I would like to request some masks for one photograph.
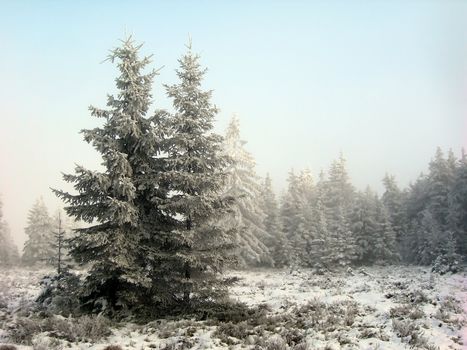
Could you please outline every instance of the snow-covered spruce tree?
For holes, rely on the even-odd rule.
[[[356,262],[362,264],[369,264],[374,263],[375,253],[374,246],[378,229],[377,216],[376,218],[377,202],[377,196],[368,186],[364,193],[358,193],[352,210],[351,219],[351,228],[356,244],[356,252],[357,258]]]
[[[64,215],[61,210],[58,210],[53,220],[54,232],[53,230],[54,241],[52,245],[55,251],[49,262],[55,267],[55,273],[45,276],[41,282],[42,290],[36,301],[41,307],[51,312],[67,316],[78,311],[80,304],[77,292],[79,289],[79,276],[71,271],[72,265],[72,261],[68,253],[69,228],[71,225],[71,220]]]
[[[292,255],[296,260],[297,264],[308,267],[314,265],[314,261],[313,242],[316,238],[313,231],[313,212],[312,201],[314,189],[313,179],[309,170],[305,169],[300,172],[297,179],[297,183],[298,195],[297,194],[298,203],[297,228],[289,237]]]
[[[28,266],[37,265],[50,265],[53,257],[55,253],[53,245],[54,238],[53,233],[53,227],[52,220],[42,198],[39,198],[35,203],[29,212],[27,224],[25,232],[28,237],[23,248],[22,263]]]
[[[456,232],[452,219],[455,211],[452,199],[452,194],[456,184],[456,160],[451,151],[447,160],[440,148],[438,148],[433,159],[430,161],[428,174],[426,176],[422,174],[417,180],[414,185],[410,186],[404,206],[408,224],[408,229],[403,246],[410,247],[408,251],[404,252],[405,260],[425,264],[431,264],[440,252],[438,245],[445,241],[449,232]]]
[[[282,231],[288,243],[289,253],[288,264],[299,265],[301,264],[292,247],[292,238],[298,230],[300,224],[301,214],[301,200],[299,190],[299,180],[293,169],[289,173],[289,175],[287,179],[288,185],[287,191],[282,195],[280,210],[280,222]]]
[[[330,253],[329,235],[326,218],[326,214],[322,199],[318,196],[312,207],[313,215],[313,219],[311,229],[311,238],[309,252],[311,265],[321,271],[324,267],[326,269],[328,253]]]
[[[455,177],[452,188],[449,195],[449,210],[448,217],[449,229],[453,234],[457,247],[457,252],[467,259],[467,156],[463,150],[461,159],[460,159],[455,171]]]
[[[448,207],[448,196],[454,181],[454,170],[449,166],[447,161],[444,157],[442,150],[438,147],[436,151],[434,159],[429,163],[428,184],[428,208],[437,222],[439,226],[443,231],[447,229]]]
[[[51,244],[54,249],[54,254],[51,258],[51,263],[56,269],[57,275],[61,275],[67,272],[71,266],[71,260],[68,254],[68,243],[67,238],[69,238],[69,235],[67,231],[67,226],[66,219],[63,219],[62,214],[59,210],[56,216],[53,221],[54,225],[54,229],[53,233],[54,237],[54,242]]]
[[[405,190],[403,203],[402,206],[404,214],[404,234],[401,239],[401,246],[400,253],[402,257],[402,260],[408,263],[417,263],[417,253],[419,249],[419,230],[420,220],[422,216],[422,212],[427,209],[428,201],[428,183],[427,178],[424,174],[420,174],[416,181],[410,184],[408,188]]]
[[[300,204],[298,184],[298,178],[295,173],[293,169],[289,173],[287,180],[288,186],[286,191],[283,195],[281,199],[280,214],[280,219],[283,232],[288,239],[296,231],[298,226],[298,222],[297,218],[299,214],[300,208]]]
[[[272,186],[272,182],[268,173],[263,182],[261,190],[261,205],[265,214],[264,223],[265,230],[268,232],[269,238],[266,242],[266,245],[270,252],[275,267],[283,267],[287,265],[289,260],[289,251],[290,253],[288,242],[281,228],[279,218],[279,209]]]
[[[218,110],[210,101],[212,92],[201,90],[202,79],[206,70],[201,68],[198,55],[193,54],[190,43],[187,53],[179,60],[180,68],[176,71],[180,82],[174,85],[166,86],[167,94],[172,100],[175,111],[169,120],[170,132],[167,140],[166,171],[163,175],[164,180],[169,186],[171,196],[161,203],[161,208],[177,220],[177,228],[166,237],[167,256],[161,258],[161,263],[168,273],[167,285],[181,307],[194,307],[197,303],[212,300],[225,295],[228,281],[220,275],[234,247],[233,242],[236,233],[223,227],[222,222],[232,203],[232,198],[222,195],[224,187],[229,159],[223,154],[223,138],[212,132],[214,119]]]
[[[288,189],[282,198],[281,213],[282,227],[288,241],[290,248],[290,262],[299,266],[313,266],[317,259],[316,248],[319,229],[314,222],[314,185],[310,170],[307,169],[300,172],[298,176],[292,170],[289,174],[288,183]]]
[[[349,217],[354,199],[354,189],[349,179],[345,166],[345,159],[341,154],[339,159],[332,163],[329,171],[325,189],[324,203],[326,211],[326,217],[328,236],[328,253],[326,257],[326,261],[328,266],[334,265],[347,266],[356,259],[356,248],[355,239],[351,233]]]
[[[373,258],[374,262],[379,263],[392,263],[400,261],[400,256],[395,232],[392,226],[389,214],[386,208],[380,199],[376,198],[376,217],[377,228],[374,235]]]
[[[441,252],[432,264],[432,271],[442,274],[449,272],[455,273],[459,271],[462,258],[456,251],[457,245],[453,233],[448,231],[444,236],[444,240],[441,244]]]
[[[396,236],[396,241],[399,251],[401,248],[402,241],[406,227],[406,223],[405,214],[403,209],[404,199],[404,194],[399,188],[396,181],[394,176],[386,174],[383,179],[383,183],[385,190],[381,198],[382,202],[386,208],[389,218],[391,225]]]
[[[272,261],[268,247],[266,245],[270,239],[270,235],[264,226],[265,214],[261,205],[261,188],[258,177],[255,171],[255,162],[252,156],[243,146],[247,143],[240,138],[239,118],[234,114],[227,128],[224,140],[224,145],[225,153],[232,161],[227,170],[228,175],[225,187],[225,195],[237,198],[236,203],[232,206],[232,211],[226,219],[226,227],[234,228],[238,228],[236,241],[238,262],[240,266],[268,265],[272,265]]]
[[[8,267],[17,264],[19,261],[19,257],[18,250],[11,237],[9,227],[7,223],[3,217],[3,203],[0,197],[0,267]]]
[[[421,219],[415,228],[415,232],[417,239],[416,252],[416,262],[423,265],[431,265],[436,259],[436,258],[442,254],[442,245],[444,234],[439,223],[435,218],[435,217],[428,208],[421,213]]]
[[[74,174],[64,175],[65,181],[72,183],[77,193],[73,194],[58,190],[53,191],[67,203],[66,212],[76,220],[88,223],[89,227],[77,229],[71,243],[70,254],[78,264],[90,266],[88,275],[82,283],[79,293],[84,309],[114,311],[151,305],[155,299],[164,299],[162,295],[152,293],[154,268],[161,263],[157,258],[160,253],[158,246],[160,233],[171,229],[171,220],[157,207],[168,191],[160,184],[158,175],[162,168],[161,161],[157,156],[160,152],[160,130],[154,126],[158,124],[158,114],[152,118],[146,117],[151,100],[151,89],[155,71],[143,72],[151,60],[147,57],[139,58],[138,53],[140,46],[136,46],[132,38],[127,38],[120,47],[112,50],[108,60],[117,64],[120,74],[116,79],[117,94],[108,96],[107,109],[90,107],[91,114],[104,120],[103,126],[83,131],[85,141],[91,144],[102,155],[104,171],[93,171],[77,165]]]
[[[386,208],[375,192],[368,187],[364,193],[359,193],[353,207],[351,218],[352,232],[356,241],[357,249],[357,263],[365,264],[384,263],[393,262],[397,260],[398,253],[395,238],[395,233],[390,222],[389,215]]]

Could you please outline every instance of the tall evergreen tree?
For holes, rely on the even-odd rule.
[[[160,183],[158,175],[162,168],[161,161],[157,156],[160,152],[160,130],[156,128],[160,123],[158,115],[152,118],[146,117],[150,105],[152,82],[156,72],[143,73],[150,61],[149,57],[139,58],[138,53],[141,46],[136,46],[133,39],[129,38],[110,53],[109,60],[117,63],[120,74],[116,79],[117,95],[108,97],[106,110],[90,106],[91,115],[105,120],[102,127],[82,131],[85,141],[91,144],[102,155],[104,171],[93,171],[77,165],[74,174],[64,175],[65,181],[72,183],[77,193],[73,194],[58,190],[53,191],[67,203],[66,212],[75,219],[88,223],[89,227],[79,228],[71,242],[71,255],[77,263],[90,266],[89,272],[81,286],[80,296],[85,306],[108,310],[126,309],[150,302],[147,298],[160,299],[160,295],[152,292],[154,267],[158,265],[156,244],[161,231],[165,232],[171,221],[158,206],[167,191]]]
[[[326,212],[324,204],[324,199],[323,197],[324,193],[322,190],[324,183],[322,176],[316,187],[314,199],[312,203],[312,220],[310,234],[308,255],[309,253],[309,265],[322,269],[326,263],[327,257],[331,254],[328,227],[326,217]]]
[[[11,236],[9,227],[7,223],[3,217],[3,203],[0,197],[0,266],[9,266],[17,264],[19,260],[19,256],[18,252],[17,247],[14,243]]]
[[[443,240],[443,232],[439,223],[428,208],[421,213],[421,219],[418,225],[416,226],[415,231],[417,238],[417,244],[415,253],[417,263],[424,265],[431,265],[436,259],[442,253],[441,248],[442,247],[441,243]]]
[[[302,193],[300,193],[300,177],[296,175],[293,169],[289,172],[288,183],[288,189],[284,194],[281,202],[280,215],[282,231],[289,244],[290,255],[289,258],[289,263],[296,265],[304,265],[302,261],[303,256],[305,253],[305,245],[299,246],[305,242],[302,239],[306,229],[303,214],[303,200]]]
[[[351,218],[351,227],[356,243],[356,248],[357,262],[363,264],[374,263],[374,244],[375,244],[378,227],[376,214],[377,206],[377,195],[368,187],[364,193],[358,193],[357,198],[353,207]]]
[[[420,234],[419,229],[420,221],[423,215],[422,213],[427,210],[428,200],[428,182],[427,177],[421,173],[417,180],[406,189],[402,206],[404,213],[404,217],[405,233],[401,240],[402,242],[400,252],[403,260],[409,263],[417,263],[417,252],[419,249],[419,240]]]
[[[439,227],[443,230],[447,229],[448,207],[448,196],[454,181],[453,169],[449,167],[447,160],[444,157],[442,150],[438,146],[434,159],[429,163],[428,184],[428,208],[433,215],[433,219],[437,221]]]
[[[221,195],[225,185],[226,169],[229,163],[228,157],[222,155],[223,138],[212,132],[214,119],[218,109],[210,103],[212,91],[202,91],[201,84],[206,70],[201,68],[198,55],[194,54],[189,43],[188,52],[179,60],[180,68],[176,71],[180,82],[174,85],[166,86],[167,94],[172,100],[175,111],[169,122],[170,130],[167,142],[166,171],[163,177],[171,192],[171,196],[164,201],[161,208],[177,220],[176,229],[171,231],[166,244],[170,252],[162,262],[170,274],[170,288],[181,305],[190,306],[197,300],[209,300],[225,294],[227,283],[220,275],[226,262],[226,257],[233,247],[234,231],[225,229],[222,225],[222,221],[231,206],[232,197]]]
[[[317,238],[313,229],[313,202],[312,204],[314,189],[313,178],[308,168],[300,172],[297,178],[297,193],[296,197],[298,201],[297,205],[298,211],[296,216],[297,224],[296,230],[290,234],[289,239],[292,250],[292,254],[295,258],[297,264],[304,266],[313,266],[315,257],[313,249],[315,239]]]
[[[29,266],[38,264],[43,265],[49,264],[54,255],[53,240],[53,227],[52,220],[48,213],[48,210],[44,203],[43,199],[39,198],[35,203],[29,212],[27,224],[25,232],[28,237],[23,249],[22,263]]]
[[[463,150],[462,155],[454,171],[454,180],[449,196],[449,206],[448,219],[449,229],[452,233],[457,246],[457,252],[463,256],[464,258],[467,257],[467,156]]]
[[[332,162],[328,173],[328,177],[326,189],[326,196],[327,204],[329,208],[343,207],[347,211],[349,210],[354,199],[355,190],[350,181],[350,179],[346,169],[346,161],[342,153],[339,158]]]
[[[376,197],[376,214],[375,219],[377,226],[374,236],[373,257],[374,262],[394,263],[400,260],[400,256],[396,236],[396,232],[394,231],[388,211],[380,199]]]
[[[331,253],[331,243],[326,216],[325,198],[326,194],[327,180],[323,171],[321,171],[319,175],[319,179],[314,189],[311,204],[312,215],[311,234],[309,256],[310,264],[317,268],[321,271],[330,261],[328,259]]]
[[[274,263],[274,266],[279,267],[283,267],[287,265],[289,261],[289,249],[288,242],[281,228],[279,218],[279,208],[272,187],[272,182],[269,174],[267,174],[262,185],[261,196],[262,207],[265,214],[264,222],[264,226],[269,235],[269,239],[266,243]]]
[[[456,206],[453,194],[456,190],[456,181],[458,173],[457,162],[451,150],[446,160],[441,149],[438,147],[434,157],[429,164],[429,173],[425,176],[420,176],[416,183],[409,188],[408,195],[404,207],[408,224],[407,236],[403,245],[409,248],[404,255],[409,262],[416,262],[424,264],[430,264],[434,262],[438,255],[443,253],[439,247],[447,241],[451,234],[457,232],[455,221]],[[454,234],[456,242],[460,242],[458,235]]]
[[[337,264],[343,266],[349,265],[357,256],[355,239],[352,234],[350,227],[350,214],[354,198],[354,189],[349,179],[345,165],[345,160],[342,153],[339,158],[331,164],[325,188],[325,197],[326,219],[328,231],[328,250],[329,252],[326,258],[328,265]]]
[[[404,198],[404,194],[399,188],[396,182],[395,177],[390,175],[386,174],[383,179],[383,183],[385,190],[382,196],[382,202],[386,209],[389,216],[390,223],[392,227],[396,237],[396,241],[399,248],[402,243],[402,239],[404,235],[405,220],[403,208]]]
[[[56,218],[53,219],[54,225],[54,241],[52,245],[55,251],[51,259],[52,264],[56,267],[57,275],[60,276],[68,271],[71,266],[70,258],[68,255],[68,247],[67,236],[69,237],[69,234],[67,234],[66,220],[62,219],[62,212],[58,210]]]
[[[288,187],[286,191],[282,197],[280,211],[280,215],[282,230],[285,236],[289,239],[297,230],[299,221],[298,217],[300,214],[300,198],[298,182],[298,178],[293,169],[289,173],[289,175],[287,179]]]
[[[241,140],[240,135],[239,119],[234,115],[231,120],[226,132],[224,146],[226,154],[232,161],[227,170],[228,174],[226,185],[225,194],[229,196],[237,198],[232,212],[229,216],[226,225],[239,228],[237,238],[237,244],[239,251],[238,255],[241,265],[253,265],[264,264],[271,265],[272,261],[269,250],[266,244],[270,239],[270,235],[264,226],[265,214],[261,205],[261,187],[259,183],[259,178],[256,174],[255,169],[255,162],[252,156],[244,147],[246,141]]]

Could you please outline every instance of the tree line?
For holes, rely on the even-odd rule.
[[[297,173],[290,171],[288,179],[288,188],[278,204],[271,189],[270,178],[264,180],[262,200],[267,219],[264,223],[275,242],[270,248],[276,266],[291,264],[328,270],[334,266],[400,263],[432,265],[437,269],[455,270],[466,256],[467,220],[466,201],[467,181],[467,158],[464,152],[459,160],[450,150],[446,158],[439,147],[429,165],[428,174],[421,174],[417,180],[404,189],[399,188],[394,176],[387,174],[383,179],[384,191],[381,196],[368,187],[363,191],[357,191],[351,183],[345,167],[345,160],[342,156],[332,163],[326,175],[323,171],[315,184],[308,169]]]
[[[381,196],[369,187],[359,192],[352,184],[346,169],[346,161],[342,154],[330,166],[327,172],[321,171],[317,182],[308,169],[297,172],[290,170],[287,182],[287,189],[277,201],[269,174],[262,180],[255,174],[253,157],[243,148],[246,142],[241,140],[238,119],[233,118],[227,130],[225,142],[228,153],[234,160],[229,177],[229,192],[237,196],[235,225],[242,228],[239,242],[241,261],[244,265],[263,265],[312,267],[322,271],[341,266],[403,263],[407,264],[432,265],[439,272],[456,271],[467,254],[467,157],[463,150],[459,159],[450,149],[446,156],[439,147],[428,166],[428,171],[404,189],[400,189],[394,176],[386,174],[382,180],[384,190]]]
[[[321,172],[316,184],[310,171],[289,172],[287,189],[278,202],[269,175],[262,179],[256,174],[254,157],[243,148],[246,142],[240,139],[239,119],[235,116],[231,120],[224,137],[223,151],[231,159],[222,193],[237,199],[229,214],[222,221],[223,226],[239,229],[235,232],[236,266],[270,266],[281,267],[289,265],[324,268],[340,265],[356,265],[380,263],[405,263],[425,265],[432,265],[441,259],[454,259],[461,262],[467,253],[466,225],[467,163],[465,153],[458,160],[450,150],[446,158],[439,147],[428,167],[428,174],[423,174],[405,189],[400,189],[393,175],[383,177],[384,191],[381,197],[369,187],[362,191],[357,191],[351,183],[345,168],[345,160],[342,156],[332,163],[328,173]],[[0,228],[2,243],[1,265],[11,265],[20,262],[24,265],[51,264],[56,260],[58,243],[57,231],[65,231],[64,240],[71,237],[73,230],[79,226],[69,217],[58,212],[52,217],[42,199],[38,199],[29,212],[28,221],[25,232],[28,238],[24,245],[21,259],[10,235],[7,223],[1,218]]]

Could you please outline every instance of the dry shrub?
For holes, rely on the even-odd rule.
[[[403,338],[407,337],[411,335],[415,332],[418,331],[418,327],[414,322],[410,321],[401,320],[393,319],[392,322],[392,327],[394,331],[397,335],[398,337]]]
[[[292,349],[295,350],[312,350],[311,346],[305,342],[301,342],[301,343],[295,345]]]
[[[282,337],[281,337],[277,335],[271,337],[266,341],[266,345],[265,349],[268,350],[287,350],[288,348],[287,344]]]
[[[0,350],[18,350],[16,349],[18,348],[13,345],[0,345]]]
[[[411,348],[418,349],[435,350],[439,350],[439,348],[434,345],[429,343],[427,338],[423,336],[423,332],[421,331],[415,331],[411,333],[411,338],[408,342],[411,347]]]
[[[403,319],[404,318],[409,318],[413,320],[420,319],[424,317],[425,315],[424,311],[417,305],[405,304],[403,305],[397,306],[390,309],[390,317],[393,318]]]
[[[215,335],[219,337],[223,341],[228,344],[232,345],[234,342],[229,338],[235,338],[241,340],[247,338],[249,334],[248,329],[249,328],[247,322],[243,321],[244,322],[234,323],[230,322],[226,323],[221,323],[217,328]]]
[[[100,316],[85,316],[78,318],[65,318],[58,316],[54,316],[43,319],[18,318],[9,326],[8,333],[10,341],[16,343],[30,345],[34,335],[43,332],[47,332],[51,337],[59,339],[64,339],[70,342],[85,341],[95,342],[111,334],[110,328],[111,324],[109,320]]]
[[[110,345],[106,346],[103,350],[122,350],[122,347],[118,345]]]
[[[460,301],[455,298],[451,296],[447,296],[440,304],[440,309],[441,309],[452,312],[458,314],[462,313],[462,309],[460,305]]]
[[[32,338],[34,334],[41,332],[41,327],[40,320],[35,320],[28,318],[18,317],[8,325],[8,335],[9,341],[14,343],[21,344],[31,345]]]

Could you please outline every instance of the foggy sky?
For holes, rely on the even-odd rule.
[[[90,116],[87,108],[91,104],[105,108],[106,94],[114,92],[115,67],[105,60],[109,50],[119,44],[118,39],[132,33],[138,42],[144,42],[142,54],[153,54],[153,68],[164,67],[155,79],[153,108],[171,107],[162,88],[162,83],[175,83],[175,67],[190,34],[193,39],[193,49],[200,53],[202,65],[209,68],[204,84],[205,89],[214,89],[213,100],[220,109],[216,130],[223,133],[232,114],[237,113],[240,119],[242,138],[248,141],[247,148],[256,158],[258,175],[270,173],[278,194],[284,188],[288,170],[309,167],[315,176],[343,151],[354,184],[362,190],[367,184],[381,191],[381,180],[386,172],[395,174],[401,186],[405,186],[424,170],[438,145],[445,150],[452,148],[458,156],[462,146],[467,146],[466,98],[467,72],[467,2],[455,1],[321,1],[283,1],[187,2],[102,1],[97,4],[91,2],[19,1],[2,1],[0,9],[0,123],[0,185],[5,217],[20,248],[23,244],[27,213],[36,199],[42,195],[51,213],[63,204],[51,194],[49,187],[71,189],[61,179],[61,172],[71,172],[76,163],[95,170],[101,162],[96,152],[82,140],[79,129],[96,127],[100,121]]]

